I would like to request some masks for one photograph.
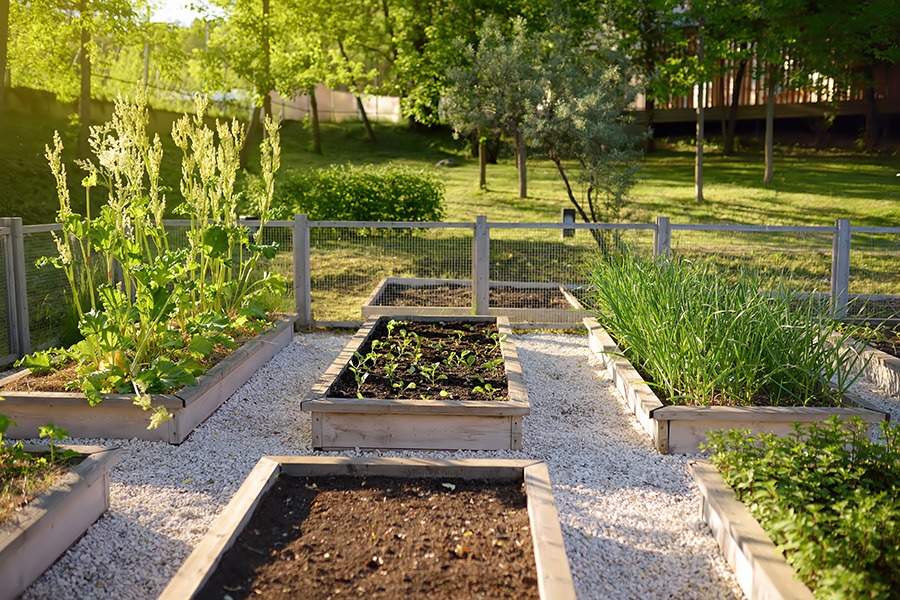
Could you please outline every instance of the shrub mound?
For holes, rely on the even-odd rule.
[[[436,177],[425,172],[397,165],[375,166],[357,166],[344,164],[321,169],[291,172],[279,181],[275,204],[283,216],[304,213],[312,220],[376,221],[440,221],[444,215],[444,186]]]
[[[894,598],[900,588],[900,426],[882,423],[881,443],[870,441],[862,422],[856,418],[850,427],[833,416],[827,423],[816,426],[795,426],[795,433],[785,439],[769,434],[750,435],[745,429],[711,433],[707,449],[712,451],[711,461],[783,553],[803,581],[821,598]]]

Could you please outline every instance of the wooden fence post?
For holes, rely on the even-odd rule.
[[[477,216],[474,229],[472,262],[473,274],[473,295],[475,315],[487,315],[489,306],[489,283],[490,249],[489,229],[486,216]]]
[[[837,219],[835,223],[835,231],[833,239],[833,249],[831,279],[831,308],[834,315],[841,318],[846,315],[849,297],[850,252],[851,244],[851,228],[849,219]]]
[[[668,259],[671,254],[671,235],[670,218],[658,216],[656,219],[656,228],[654,229],[653,252],[653,256],[654,260],[661,258]]]
[[[22,219],[18,217],[0,219],[0,225],[10,228],[10,233],[8,237],[6,274],[7,278],[7,290],[9,301],[10,327],[10,344],[12,352],[21,358],[31,352],[29,311],[28,306],[23,226]]]
[[[311,314],[311,281],[310,258],[310,240],[308,220],[306,214],[298,214],[294,216],[293,231],[293,241],[295,310],[298,316],[296,323],[296,329],[307,329],[312,325]]]

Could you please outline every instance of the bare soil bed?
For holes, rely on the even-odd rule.
[[[525,494],[520,483],[503,483],[453,479],[407,479],[337,476],[333,477],[281,477],[263,499],[253,517],[197,597],[210,599],[306,596],[320,598],[362,597],[374,598],[434,597],[447,598],[538,598],[536,571]]]
[[[367,374],[361,385],[357,382],[357,376],[349,368],[341,374],[331,392],[331,396],[349,398],[363,397],[368,398],[470,400],[505,400],[508,396],[508,382],[498,341],[499,335],[496,324],[456,322],[450,319],[439,323],[400,321],[389,334],[387,324],[382,322],[375,326],[370,340],[359,349],[358,355],[365,356],[372,352],[373,342],[379,348],[373,353],[379,357],[375,364],[367,363]],[[400,347],[406,342],[407,351],[401,352]],[[357,357],[351,364],[359,364],[361,358]],[[493,390],[488,394],[475,388]]]
[[[472,305],[472,290],[470,286],[454,284],[446,284],[431,286],[413,286],[388,282],[376,305],[386,306],[426,307],[433,306],[466,307]],[[492,307],[571,309],[570,305],[557,289],[547,288],[514,288],[506,286],[496,286],[489,289],[489,303]]]

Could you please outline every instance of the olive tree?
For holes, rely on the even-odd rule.
[[[482,28],[477,46],[466,46],[461,43],[461,61],[447,73],[448,85],[444,93],[442,106],[447,119],[457,134],[478,135],[479,147],[480,184],[483,189],[486,184],[485,170],[486,166],[485,136],[495,132],[511,136],[515,142],[519,175],[519,197],[527,198],[526,161],[526,142],[523,126],[526,115],[539,100],[540,89],[535,61],[539,45],[529,39],[524,18],[518,18],[513,21],[510,35],[505,35],[497,18],[489,17]]]
[[[558,30],[543,37],[541,51],[536,63],[542,96],[524,119],[524,130],[530,144],[541,148],[556,166],[565,187],[568,198],[584,222],[607,222],[622,219],[636,178],[638,151],[643,135],[631,122],[625,111],[635,93],[628,65],[622,55],[612,50],[600,34],[580,39]],[[610,240],[599,231],[592,230],[602,252],[608,251]]]

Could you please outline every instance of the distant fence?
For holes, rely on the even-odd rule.
[[[276,256],[263,267],[284,276],[290,282],[286,293],[268,301],[279,310],[299,313],[299,326],[354,326],[362,321],[361,307],[385,278],[426,280],[443,296],[437,300],[481,315],[501,309],[529,309],[526,326],[558,325],[558,307],[537,307],[548,290],[563,286],[575,291],[588,282],[584,266],[602,245],[612,251],[625,248],[647,258],[674,255],[712,264],[727,274],[749,269],[794,290],[824,294],[840,310],[855,294],[900,295],[900,227],[854,227],[844,218],[829,226],[763,226],[671,223],[665,216],[644,224],[496,223],[479,216],[474,222],[446,223],[410,223],[309,221],[302,214],[292,220],[271,222],[261,234],[263,242],[278,244]],[[57,345],[67,321],[68,286],[62,272],[51,267],[36,268],[38,258],[57,255],[52,232],[61,230],[58,224],[23,226],[20,218],[0,218],[0,366],[29,352]],[[171,245],[184,244],[187,221],[165,221]],[[514,288],[516,293],[494,307],[497,289]],[[242,221],[252,229],[259,222]],[[463,296],[450,298],[454,290]]]

